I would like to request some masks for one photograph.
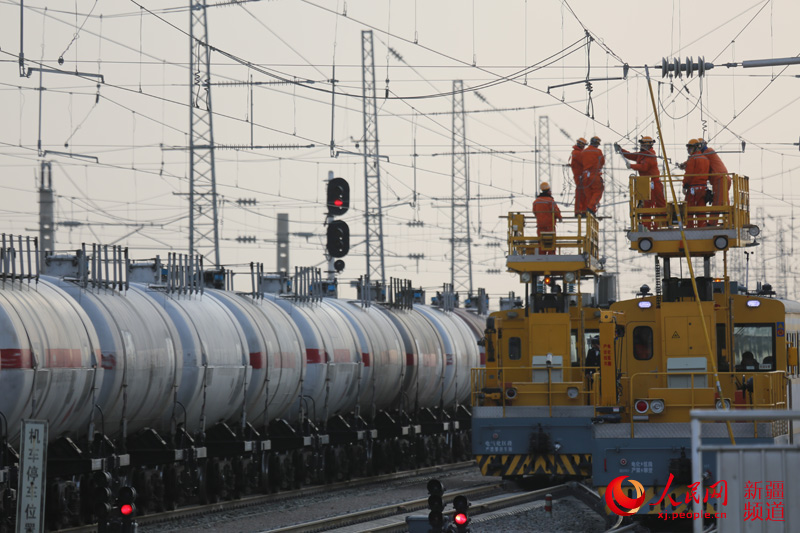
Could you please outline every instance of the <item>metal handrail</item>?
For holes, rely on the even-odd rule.
[[[685,214],[684,223],[688,227],[711,223],[716,223],[717,228],[732,229],[739,228],[750,224],[749,207],[749,178],[732,173],[724,174],[731,179],[731,191],[725,200],[725,204],[720,206],[688,206],[684,201],[679,201],[677,206],[674,202],[667,201],[665,207],[645,207],[638,205],[641,200],[636,193],[636,178],[642,178],[642,176],[631,175],[629,181],[631,228],[637,228],[641,225],[648,226],[651,230],[678,229],[673,223],[673,213],[678,210]],[[682,186],[682,179],[685,175],[674,175],[670,176],[658,175],[665,187],[672,183]]]
[[[555,246],[556,250],[575,248],[577,255],[588,254],[592,257],[597,258],[599,245],[599,227],[598,220],[591,213],[587,213],[585,217],[572,218],[566,216],[563,223],[577,223],[577,235],[559,235],[554,231]],[[536,235],[535,222],[535,216],[520,212],[509,212],[507,216],[508,224],[508,247],[509,255],[533,255],[542,243],[542,238]],[[531,233],[526,233],[526,228],[530,229]]]
[[[490,370],[497,372],[498,376],[497,380],[503,406],[505,407],[506,399],[505,394],[506,384],[510,383],[523,384],[543,389],[539,390],[517,391],[518,395],[541,396],[546,396],[547,402],[540,405],[547,406],[553,406],[552,398],[555,394],[563,395],[563,390],[553,391],[551,385],[558,384],[572,387],[581,384],[578,389],[579,397],[592,398],[591,405],[599,405],[599,366],[551,366],[550,370],[560,370],[564,378],[560,381],[551,381],[538,382],[519,380],[505,381],[505,374],[513,377],[515,373],[524,373],[531,377],[534,370],[546,370],[529,366],[525,367],[508,367],[504,366],[495,368],[471,368],[471,400],[473,406],[478,405],[478,396],[486,386],[486,373]],[[595,371],[593,380],[587,379],[586,373],[589,369]],[[581,405],[586,405],[584,401]]]

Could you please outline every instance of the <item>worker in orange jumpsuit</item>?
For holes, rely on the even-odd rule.
[[[552,197],[549,184],[543,181],[540,186],[541,192],[533,203],[532,209],[537,221],[537,236],[541,237],[542,233],[548,232],[555,233],[556,220],[563,221],[562,216],[559,208]],[[555,250],[539,250],[542,255],[551,255],[555,254]]]
[[[599,148],[600,138],[595,136],[590,139],[590,145],[586,147],[582,155],[583,169],[583,174],[582,178],[586,195],[586,209],[596,215],[598,206],[603,194],[604,188],[602,175],[602,171],[605,161],[602,151]]]
[[[614,145],[621,155],[628,159],[636,162],[629,167],[638,172],[639,176],[651,176],[650,189],[650,199],[645,201],[643,207],[648,208],[662,208],[666,206],[663,185],[660,180],[657,156],[654,149],[654,139],[649,136],[643,136],[639,141],[640,148],[638,152],[630,152],[622,148],[617,144]],[[647,224],[651,230],[655,225],[651,222]]]
[[[576,216],[586,211],[586,196],[582,178],[583,170],[583,164],[582,159],[583,151],[588,142],[582,137],[577,140],[570,157],[570,164],[576,188],[575,203],[575,212]]]
[[[731,178],[728,174],[728,170],[717,153],[711,148],[703,138],[699,139],[701,151],[709,162],[709,181],[712,187],[713,193],[712,206],[725,206],[729,205],[729,192],[731,184]],[[708,225],[716,225],[718,221],[712,220]]]
[[[706,196],[709,167],[709,161],[702,153],[700,147],[700,142],[696,139],[691,139],[686,145],[689,158],[683,165],[685,172],[683,180],[683,188],[686,195],[686,200],[687,206],[691,207],[706,206]],[[696,227],[702,227],[706,225],[706,221],[698,221]],[[690,220],[685,226],[690,228],[696,225]],[[699,214],[694,212],[691,216],[696,216]]]

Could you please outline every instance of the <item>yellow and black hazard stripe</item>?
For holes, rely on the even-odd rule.
[[[693,503],[692,494],[688,494],[688,503],[687,500],[688,487],[672,485],[668,493],[664,495],[664,487],[649,487],[645,489],[645,502],[636,514],[642,515],[645,514],[653,515],[662,513],[668,515],[692,512],[693,508]],[[709,499],[704,505],[704,512],[711,513],[715,512],[714,504],[722,503],[715,499]],[[607,487],[595,487],[600,496],[604,498]],[[632,490],[627,495],[632,498],[636,497]],[[611,512],[606,506],[606,512],[611,515]],[[679,505],[672,505],[673,500]],[[704,494],[700,494],[701,499]]]
[[[555,474],[583,478],[591,476],[591,454],[549,454],[547,455],[479,455],[475,457],[483,475],[490,476],[514,476],[544,474]]]

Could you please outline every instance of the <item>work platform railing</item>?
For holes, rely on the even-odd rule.
[[[724,183],[728,181],[730,185],[727,194],[717,192],[717,199],[721,205],[689,206],[684,199],[683,182],[684,175],[672,175],[671,179],[666,176],[658,176],[663,186],[666,205],[662,207],[645,207],[645,203],[650,200],[652,191],[651,184],[652,176],[630,176],[630,211],[632,231],[638,231],[645,228],[650,231],[669,230],[679,229],[677,213],[680,212],[684,227],[688,229],[703,228],[707,227],[734,230],[750,226],[749,197],[749,177],[729,173],[719,176],[719,182]],[[674,186],[679,198],[677,205],[671,200],[670,181]],[[717,175],[711,175],[711,179],[716,179]],[[707,190],[712,191],[713,187],[708,186]]]
[[[573,271],[587,269],[595,272],[601,270],[598,257],[599,249],[599,220],[589,212],[582,217],[564,216],[563,221],[557,224],[555,231],[538,232],[536,217],[522,212],[511,212],[507,215],[508,225],[508,266],[511,270],[551,272],[561,270]],[[547,262],[565,263],[562,265],[546,265]],[[537,267],[537,262],[544,263]]]
[[[563,406],[599,406],[600,390],[598,367],[549,365],[538,367],[495,367],[471,369],[471,400],[473,406],[484,405],[488,402],[495,402],[503,407],[518,406],[558,407]]]

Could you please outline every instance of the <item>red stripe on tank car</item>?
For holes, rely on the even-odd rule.
[[[307,363],[312,364],[319,364],[324,362],[322,352],[318,349],[306,349]]]
[[[484,351],[480,352],[480,364],[481,366],[485,366],[486,362],[486,355]]]
[[[264,358],[262,352],[253,352],[249,354],[250,358],[250,366],[254,369],[261,369],[265,366],[264,363]]]
[[[368,353],[362,353],[362,363],[363,361],[365,367],[369,367],[370,365],[370,354]]]
[[[52,368],[81,368],[83,365],[82,353],[80,349],[50,349],[46,351],[47,367]]]
[[[31,359],[31,351],[27,349],[13,348],[6,348],[4,349],[0,349],[0,368],[7,369],[32,368]]]
[[[452,366],[454,363],[454,359],[453,354],[446,354],[446,366]]]
[[[406,356],[406,362],[407,366],[414,366],[414,355],[411,353],[407,353]]]
[[[334,349],[333,354],[333,362],[344,363],[351,362],[351,352],[346,349]]]

